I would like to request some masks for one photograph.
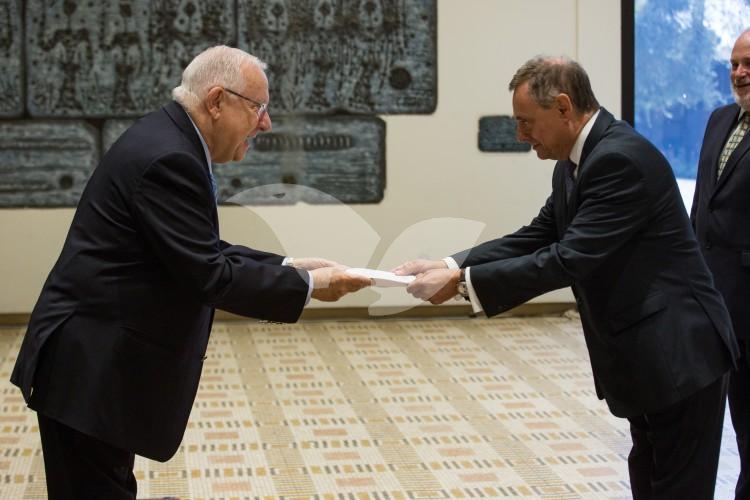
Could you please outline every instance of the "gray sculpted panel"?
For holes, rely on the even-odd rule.
[[[376,203],[382,200],[385,186],[385,122],[375,117],[343,116],[319,117],[287,117],[274,117],[272,132],[257,135],[244,161],[214,165],[213,169],[218,188],[220,203],[249,204],[279,204],[288,205],[300,202],[327,204],[334,203]],[[133,122],[129,120],[110,120],[103,123],[102,146],[104,153]]]
[[[14,117],[19,116],[23,113],[22,82],[22,47],[21,30],[22,26],[20,0],[0,0],[0,64],[2,68],[0,75],[0,117]]]
[[[114,143],[134,122],[133,120],[108,120],[103,123],[101,131],[102,139],[102,151],[104,155]]]
[[[385,121],[375,117],[339,116],[309,117],[285,117],[275,119],[273,131],[256,137],[253,148],[242,162],[215,166],[220,201],[232,198],[233,203],[264,204],[291,204],[301,201],[309,203],[376,203],[382,200],[385,186]],[[307,189],[291,189],[292,186],[303,186]]]
[[[284,113],[327,113],[341,111],[357,113],[430,113],[434,111],[437,97],[436,18],[436,0],[240,0],[238,10],[239,46],[267,61],[273,108]]]
[[[528,143],[521,142],[516,139],[516,122],[514,118],[510,116],[488,116],[480,118],[479,124],[478,143],[479,150],[487,152],[509,152],[530,151],[531,147]]]
[[[78,121],[52,122],[35,121],[0,122],[0,207],[34,207],[75,206],[91,172],[95,167],[99,156],[97,135],[94,129],[85,123]]]
[[[169,100],[171,89],[179,83],[182,70],[201,49],[220,43],[235,43],[234,0],[107,0],[83,4],[72,0],[53,1],[28,0],[26,20],[28,107],[33,116],[98,117],[142,115]]]

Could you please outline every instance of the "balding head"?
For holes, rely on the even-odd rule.
[[[528,83],[528,88],[531,96],[541,107],[548,108],[553,105],[555,98],[560,94],[568,95],[575,109],[579,113],[591,112],[600,108],[592,90],[588,76],[583,68],[576,62],[564,56],[551,57],[545,56],[538,56],[529,60],[518,69],[509,84],[509,90],[514,91],[524,83]]]

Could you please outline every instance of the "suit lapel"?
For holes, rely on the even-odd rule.
[[[579,179],[582,177],[586,167],[586,161],[592,151],[602,138],[609,127],[613,122],[614,118],[606,109],[602,107],[586,140],[582,152],[580,162],[578,166],[577,174],[569,200],[566,200],[565,221],[565,227],[567,227],[576,215],[578,206]],[[572,168],[573,163],[567,160],[559,163],[564,163],[566,168]]]
[[[172,101],[163,108],[177,126],[190,141],[195,149],[195,153],[202,161],[209,189],[212,190],[211,181],[211,177],[205,157],[205,153],[199,136],[186,112],[178,102]],[[218,229],[218,213],[216,204],[212,204],[212,217],[215,225]]]
[[[716,179],[716,175],[719,157],[728,138],[734,128],[738,117],[738,113],[728,114],[730,119],[726,120],[727,123],[721,123],[721,130],[726,131],[722,135],[723,139],[718,146],[718,152],[712,163],[713,171],[711,176],[714,184],[713,195],[725,184],[739,162],[750,150],[750,133],[746,134],[736,148],[729,157],[720,178]]]

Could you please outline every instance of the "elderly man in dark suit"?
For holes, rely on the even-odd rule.
[[[49,276],[34,309],[11,379],[38,415],[50,499],[135,499],[134,454],[162,461],[169,459],[179,447],[197,390],[215,307],[249,317],[294,323],[311,297],[330,301],[370,284],[368,279],[348,275],[332,262],[321,259],[292,259],[224,242],[220,239],[212,164],[242,160],[254,135],[272,129],[268,110],[269,94],[264,62],[238,49],[220,46],[202,52],[187,66],[173,102],[137,121],[108,151],[92,175],[81,198],[61,254]]]
[[[750,125],[750,30],[746,30],[737,38],[731,54],[730,80],[736,102],[714,110],[707,124],[699,161],[696,187],[691,212],[691,219],[706,261],[713,274],[717,288],[723,296],[729,310],[740,349],[740,357],[737,368],[730,373],[728,393],[729,405],[741,463],[741,470],[736,486],[735,499],[750,500],[750,219],[750,136],[746,133]]]
[[[635,499],[709,499],[713,497],[726,393],[725,375],[738,355],[727,310],[713,283],[694,236],[670,166],[657,149],[625,123],[599,107],[584,69],[566,58],[539,58],[531,59],[518,70],[510,84],[519,139],[531,144],[540,159],[557,159],[552,181],[552,193],[536,218],[515,233],[482,244],[441,261],[412,260],[396,268],[397,274],[418,274],[407,290],[416,296],[439,304],[459,293],[491,317],[548,291],[571,285],[579,307],[597,393],[606,400],[613,415],[629,418],[633,443],[629,463],[632,492]]]

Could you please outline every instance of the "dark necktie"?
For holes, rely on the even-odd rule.
[[[729,158],[746,134],[750,125],[750,113],[745,113],[739,123],[735,128],[726,143],[721,153],[718,166],[717,175],[717,179],[720,177],[727,163]]]
[[[565,177],[566,199],[568,206],[571,202],[571,198],[575,185],[574,172],[577,166],[576,164],[571,161],[568,161],[568,165],[566,165],[565,172]]]

